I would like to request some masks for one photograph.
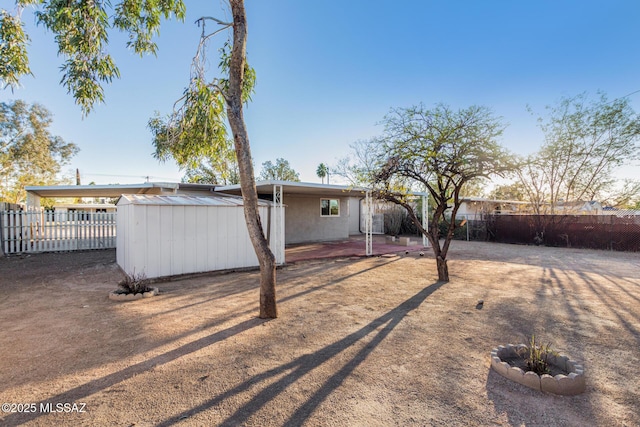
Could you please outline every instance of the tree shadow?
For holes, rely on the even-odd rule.
[[[267,320],[253,318],[185,344],[141,362],[83,384],[53,396],[48,397],[37,404],[51,402],[68,402],[79,401],[83,398],[160,366],[219,342],[259,325],[264,324]],[[200,325],[195,329],[183,332],[155,342],[149,347],[140,347],[147,351],[187,338],[203,330],[219,326],[238,318],[246,317],[257,310],[256,305],[248,303],[225,315],[218,317]],[[316,286],[288,294],[277,301],[280,303],[305,296],[311,293],[337,284],[348,279],[388,264],[393,260],[371,266],[326,282]],[[14,413],[1,420],[1,425],[18,425],[38,418],[41,414],[36,413],[26,414],[20,414]],[[175,311],[169,310],[156,312],[158,316]],[[225,289],[230,290],[230,295],[238,293],[225,285]],[[210,297],[201,303],[207,303],[216,300]],[[195,287],[200,290],[206,288],[205,284]],[[214,291],[222,299],[224,294]],[[322,270],[324,265],[317,265],[317,269]],[[248,289],[256,289],[255,284]],[[112,360],[102,360],[106,364]],[[181,306],[174,310],[181,310]],[[238,279],[233,279],[234,284]],[[191,304],[192,307],[199,304]]]
[[[99,391],[104,390],[114,385],[173,361],[179,358],[195,352],[267,322],[268,320],[253,318],[186,344],[164,353],[158,355],[142,362],[137,363],[121,370],[91,381],[36,403],[37,407],[48,402],[77,402]],[[3,426],[16,426],[34,420],[45,413],[12,413],[3,420]]]
[[[446,283],[436,282],[422,290],[390,311],[375,319],[365,326],[334,343],[324,347],[310,354],[303,355],[292,361],[260,374],[256,375],[233,388],[195,407],[174,416],[157,425],[169,426],[217,405],[233,396],[244,392],[281,375],[287,373],[278,380],[265,387],[220,424],[229,426],[242,425],[254,414],[288,388],[292,384],[299,380],[316,368],[322,365],[365,338],[372,335],[371,340],[349,360],[342,368],[326,379],[316,392],[299,407],[295,411],[283,425],[290,426],[302,425],[314,411],[368,356],[394,329],[408,313],[416,309],[426,298]]]

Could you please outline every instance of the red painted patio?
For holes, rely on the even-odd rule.
[[[286,263],[294,263],[300,261],[316,259],[348,257],[362,257],[366,256],[365,235],[361,236],[353,236],[346,240],[288,245],[285,250]],[[378,256],[386,254],[403,253],[407,251],[414,252],[424,251],[421,237],[412,236],[411,240],[417,242],[417,245],[409,246],[403,246],[387,242],[385,235],[374,235],[372,245],[373,255]]]

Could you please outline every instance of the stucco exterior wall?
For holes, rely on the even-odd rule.
[[[348,238],[350,230],[349,197],[344,197],[340,198],[334,197],[302,196],[289,195],[283,199],[286,206],[285,235],[285,244],[319,241],[339,240]],[[321,207],[320,202],[321,198],[340,199],[340,216],[321,216]]]

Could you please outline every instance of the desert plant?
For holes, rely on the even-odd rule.
[[[396,236],[400,234],[403,219],[406,214],[401,210],[394,207],[393,209],[387,209],[384,213],[384,221],[385,233],[389,235]]]
[[[128,273],[125,278],[118,283],[119,288],[118,293],[130,294],[143,293],[153,290],[149,287],[150,281],[144,273],[136,274],[135,272],[130,275]]]
[[[539,375],[548,374],[550,373],[548,361],[548,356],[557,354],[556,353],[548,342],[546,345],[536,341],[535,335],[532,335],[528,347],[522,348],[520,354],[525,360],[528,370],[534,372]]]

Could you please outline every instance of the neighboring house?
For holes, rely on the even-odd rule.
[[[93,214],[106,213],[115,213],[117,209],[116,205],[104,203],[82,204],[84,203],[58,203],[54,205],[52,210],[47,210],[44,217],[54,219],[56,216],[58,219],[71,216],[68,214],[74,214],[76,213],[84,218],[90,218]]]
[[[596,215],[607,214],[603,207],[599,202],[595,201],[578,201],[574,202],[558,202],[554,207],[555,214],[582,215]]]
[[[475,197],[466,197],[461,199],[461,204],[457,212],[456,219],[481,220],[487,215],[492,214],[502,214],[509,215],[531,213],[530,203],[522,201],[504,200],[500,200]]]
[[[498,200],[476,197],[466,197],[461,200],[461,205],[457,212],[457,219],[480,220],[485,216],[489,214],[510,215],[531,215],[535,213],[530,202],[507,200]],[[558,215],[600,215],[608,213],[599,202],[595,201],[584,202],[583,200],[576,202],[560,202],[555,205],[554,209],[554,213]],[[547,213],[551,210],[547,205],[546,209]]]

